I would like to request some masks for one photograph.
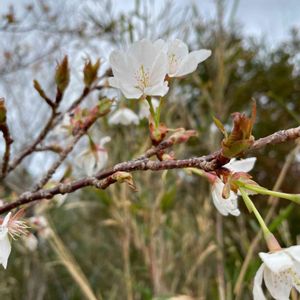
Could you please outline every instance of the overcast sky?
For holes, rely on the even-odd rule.
[[[225,0],[226,14],[227,20],[231,12],[235,2],[237,2],[237,7],[235,15],[235,19],[241,24],[245,33],[252,36],[266,39],[271,45],[275,45],[279,42],[285,39],[289,31],[292,27],[296,27],[300,28],[300,0],[241,0],[237,1],[233,0]],[[186,6],[195,3],[197,4],[204,18],[213,18],[215,15],[215,0],[173,0],[172,3],[178,5]],[[134,4],[134,0],[115,0],[116,6],[121,10],[128,10],[132,8]],[[158,1],[162,3],[164,1]]]
[[[237,7],[235,15],[235,19],[240,22],[245,33],[256,37],[266,39],[270,45],[275,45],[279,42],[285,39],[291,27],[296,27],[300,28],[300,0],[225,0],[227,19],[232,9],[234,3],[237,2]],[[173,0],[170,2],[176,5],[188,6],[194,3],[197,4],[204,18],[213,18],[215,15],[215,0]],[[117,11],[130,11],[134,6],[135,0],[112,0]],[[0,10],[11,3],[18,4],[24,4],[30,0],[1,0]],[[156,4],[163,3],[163,0],[150,0],[150,2],[155,2]],[[78,0],[66,0],[65,2],[73,3]],[[145,1],[149,2],[149,0],[140,0],[141,2]],[[81,0],[81,3],[86,1],[88,0]],[[102,0],[93,0],[97,2]],[[57,0],[58,2],[63,0]]]

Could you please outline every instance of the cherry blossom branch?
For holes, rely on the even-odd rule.
[[[131,172],[139,170],[144,171],[148,170],[155,171],[193,167],[201,169],[205,171],[212,171],[217,169],[228,162],[228,159],[223,157],[220,151],[205,156],[179,160],[157,161],[149,160],[149,157],[153,155],[165,147],[166,148],[173,143],[167,140],[154,148],[147,151],[145,155],[133,161],[123,162],[116,165],[112,168],[98,173],[93,177],[87,177],[68,183],[60,183],[54,187],[49,189],[43,189],[33,192],[26,192],[22,194],[13,202],[0,207],[0,214],[1,214],[28,203],[44,199],[50,199],[59,194],[64,194],[71,193],[79,189],[89,186],[94,186],[101,189],[105,189],[110,185],[117,181],[116,177],[112,176],[118,172]],[[299,127],[286,130],[282,130],[263,138],[257,140],[249,149],[249,151],[259,149],[264,147],[267,145],[282,143],[290,140],[294,140],[300,137],[300,125]]]
[[[63,118],[63,114],[57,112],[59,105],[54,103],[54,106],[50,107],[52,108],[52,113],[43,129],[38,136],[31,144],[21,151],[8,167],[7,173],[8,173],[16,168],[23,160],[25,158],[29,155],[36,151],[38,145],[43,141],[51,130],[61,122]],[[80,97],[75,100],[67,110],[67,112],[70,112],[75,108],[82,103],[82,102],[90,93],[91,92],[95,90],[99,90],[99,86],[96,86],[92,88],[84,88],[84,89]],[[39,148],[37,151],[40,151]]]
[[[286,142],[292,140],[294,140],[300,137],[300,126],[298,126],[298,127],[285,130],[281,130],[263,138],[261,138],[255,141],[249,150],[256,150],[260,148],[262,148],[268,145],[273,145]]]

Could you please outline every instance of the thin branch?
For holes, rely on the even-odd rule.
[[[249,150],[256,150],[260,148],[262,148],[268,145],[273,145],[286,142],[291,140],[295,140],[300,137],[300,126],[298,126],[298,127],[285,130],[281,130],[263,138],[261,138],[255,141]]]
[[[75,146],[82,136],[86,134],[89,129],[101,115],[100,115],[98,111],[94,112],[87,118],[85,122],[79,129],[75,134],[74,138],[68,145],[59,155],[59,156],[58,160],[53,163],[53,164],[44,176],[36,186],[34,187],[33,192],[34,192],[42,188],[51,178],[55,172]]]
[[[56,125],[62,121],[62,119],[63,115],[57,112],[58,107],[59,105],[54,106],[56,107],[52,107],[52,113],[43,129],[36,139],[28,146],[22,151],[19,154],[12,162],[9,166],[7,172],[7,173],[11,171],[17,167],[23,160],[25,158],[36,150],[36,147],[45,139],[47,135]],[[88,96],[91,91],[96,90],[96,86],[94,89],[89,89],[85,88],[82,93],[80,97],[74,101],[74,103],[68,108],[67,113],[71,111],[76,107]],[[58,105],[61,102],[59,101]]]
[[[5,140],[5,149],[3,157],[1,178],[2,177],[4,177],[6,175],[10,157],[10,146],[13,142],[13,139],[11,138],[9,129],[6,122],[2,124],[0,124],[0,131],[2,131],[4,140]]]
[[[55,144],[51,145],[40,146],[35,148],[35,152],[44,152],[48,151],[57,153],[61,153],[63,150],[64,149],[60,146]]]
[[[52,124],[57,114],[56,109],[55,107],[53,110],[52,108],[52,113],[43,129],[35,140],[34,140],[32,144],[26,147],[12,162],[9,166],[7,172],[8,173],[17,167],[22,161],[22,160],[33,152],[34,152],[37,145],[42,142],[47,135],[52,126]]]
[[[59,194],[67,194],[88,186],[94,186],[100,189],[105,189],[110,185],[116,182],[116,180],[113,175],[117,172],[131,172],[139,170],[144,171],[148,170],[157,171],[171,169],[178,169],[191,167],[195,167],[207,171],[214,171],[229,161],[221,155],[221,150],[214,153],[206,156],[180,160],[158,161],[149,160],[148,158],[119,163],[112,168],[98,173],[93,177],[87,177],[65,184],[61,183],[50,189],[42,189],[35,192],[26,192],[20,195],[15,201],[2,206],[0,209],[0,214],[11,210],[22,205],[39,200],[46,199],[50,199]],[[300,126],[298,127],[280,131],[258,140],[250,147],[249,151],[259,149],[271,144],[283,143],[290,140],[294,140],[300,137]],[[152,153],[159,150],[153,149]],[[162,147],[159,144],[156,148]]]

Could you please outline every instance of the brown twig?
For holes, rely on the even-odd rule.
[[[35,148],[35,152],[44,152],[49,151],[57,153],[61,153],[63,150],[64,149],[60,146],[55,144],[51,145],[40,146]]]
[[[2,131],[3,137],[5,141],[5,149],[3,157],[1,178],[2,177],[6,177],[5,176],[7,172],[7,168],[9,163],[10,155],[10,146],[13,142],[13,139],[11,138],[9,129],[6,122],[2,124],[0,124],[0,131]]]
[[[2,164],[2,170],[0,178],[3,178],[7,172],[7,169],[10,157],[10,146],[13,142],[13,139],[11,138],[9,128],[7,124],[7,112],[4,98],[0,98],[0,131],[2,132],[4,140],[5,140],[5,147]]]
[[[42,189],[35,192],[26,192],[20,195],[14,202],[4,205],[0,209],[0,214],[12,210],[12,209],[28,203],[43,199],[50,199],[58,194],[64,194],[71,193],[86,186],[94,186],[100,189],[105,189],[111,184],[116,182],[112,175],[119,171],[127,172],[131,172],[140,170],[144,171],[149,170],[155,171],[193,167],[201,169],[205,171],[213,171],[219,168],[228,162],[228,160],[222,156],[220,151],[215,152],[215,153],[205,156],[179,160],[157,161],[149,160],[148,158],[142,159],[119,163],[112,168],[98,173],[93,177],[88,177],[64,184],[61,183],[50,189]],[[300,135],[300,127],[280,131],[261,139],[257,140],[249,150],[262,148],[270,144],[276,144],[281,143],[298,138]],[[148,155],[157,151],[162,146],[158,145],[155,149],[149,150]]]

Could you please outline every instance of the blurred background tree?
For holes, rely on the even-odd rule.
[[[256,138],[261,137],[282,129],[298,126],[300,118],[299,33],[295,28],[285,41],[270,49],[265,43],[244,36],[233,16],[228,22],[224,22],[225,4],[222,0],[216,2],[217,16],[212,20],[204,20],[196,5],[183,8],[173,2],[134,1],[133,8],[125,12],[118,12],[116,1],[64,1],[41,0],[25,2],[1,8],[0,92],[7,100],[9,122],[14,140],[12,155],[16,154],[38,134],[49,112],[35,92],[31,80],[38,79],[50,95],[55,83],[49,75],[53,73],[56,61],[66,54],[69,56],[72,80],[61,108],[66,108],[83,90],[82,71],[85,59],[102,58],[102,72],[108,66],[105,60],[112,49],[121,47],[141,38],[180,38],[188,43],[191,49],[212,48],[213,55],[191,75],[174,81],[163,108],[162,120],[171,128],[183,127],[197,129],[199,138],[176,148],[176,158],[198,156],[217,150],[222,137],[212,123],[212,116],[216,116],[229,127],[231,123],[230,114],[235,111],[250,111],[252,98],[256,99],[258,116],[254,131]],[[125,186],[112,186],[106,191],[87,188],[78,193],[71,194],[62,206],[47,202],[37,205],[31,213],[45,216],[55,233],[55,239],[48,239],[36,232],[39,242],[36,251],[29,251],[20,240],[15,242],[8,269],[0,273],[0,299],[7,299],[118,299],[162,299],[181,294],[187,295],[194,299],[252,299],[252,281],[259,264],[257,252],[265,250],[265,243],[260,243],[259,228],[241,202],[241,217],[221,217],[212,205],[208,182],[180,171],[135,174],[134,178],[138,191],[134,193]],[[298,182],[300,168],[297,144],[288,143],[253,153],[259,158],[252,175],[263,186],[271,188],[277,183],[277,187],[289,193],[300,193]],[[110,127],[105,119],[100,121],[92,133],[96,141],[103,135],[112,136],[109,148],[109,165],[135,157],[149,147],[147,120],[137,125]],[[299,211],[291,204],[255,196],[263,215],[269,214],[273,230],[280,237],[282,246],[299,243]],[[56,157],[55,153],[37,153],[22,163],[6,180],[0,183],[0,198],[23,192],[34,184]],[[81,172],[71,167],[75,157],[85,145],[86,141],[79,144],[72,155],[59,169],[57,179],[67,173],[74,178]],[[87,98],[82,106],[90,107],[102,96],[121,96],[111,91],[98,91]],[[120,102],[138,112],[138,101]]]

